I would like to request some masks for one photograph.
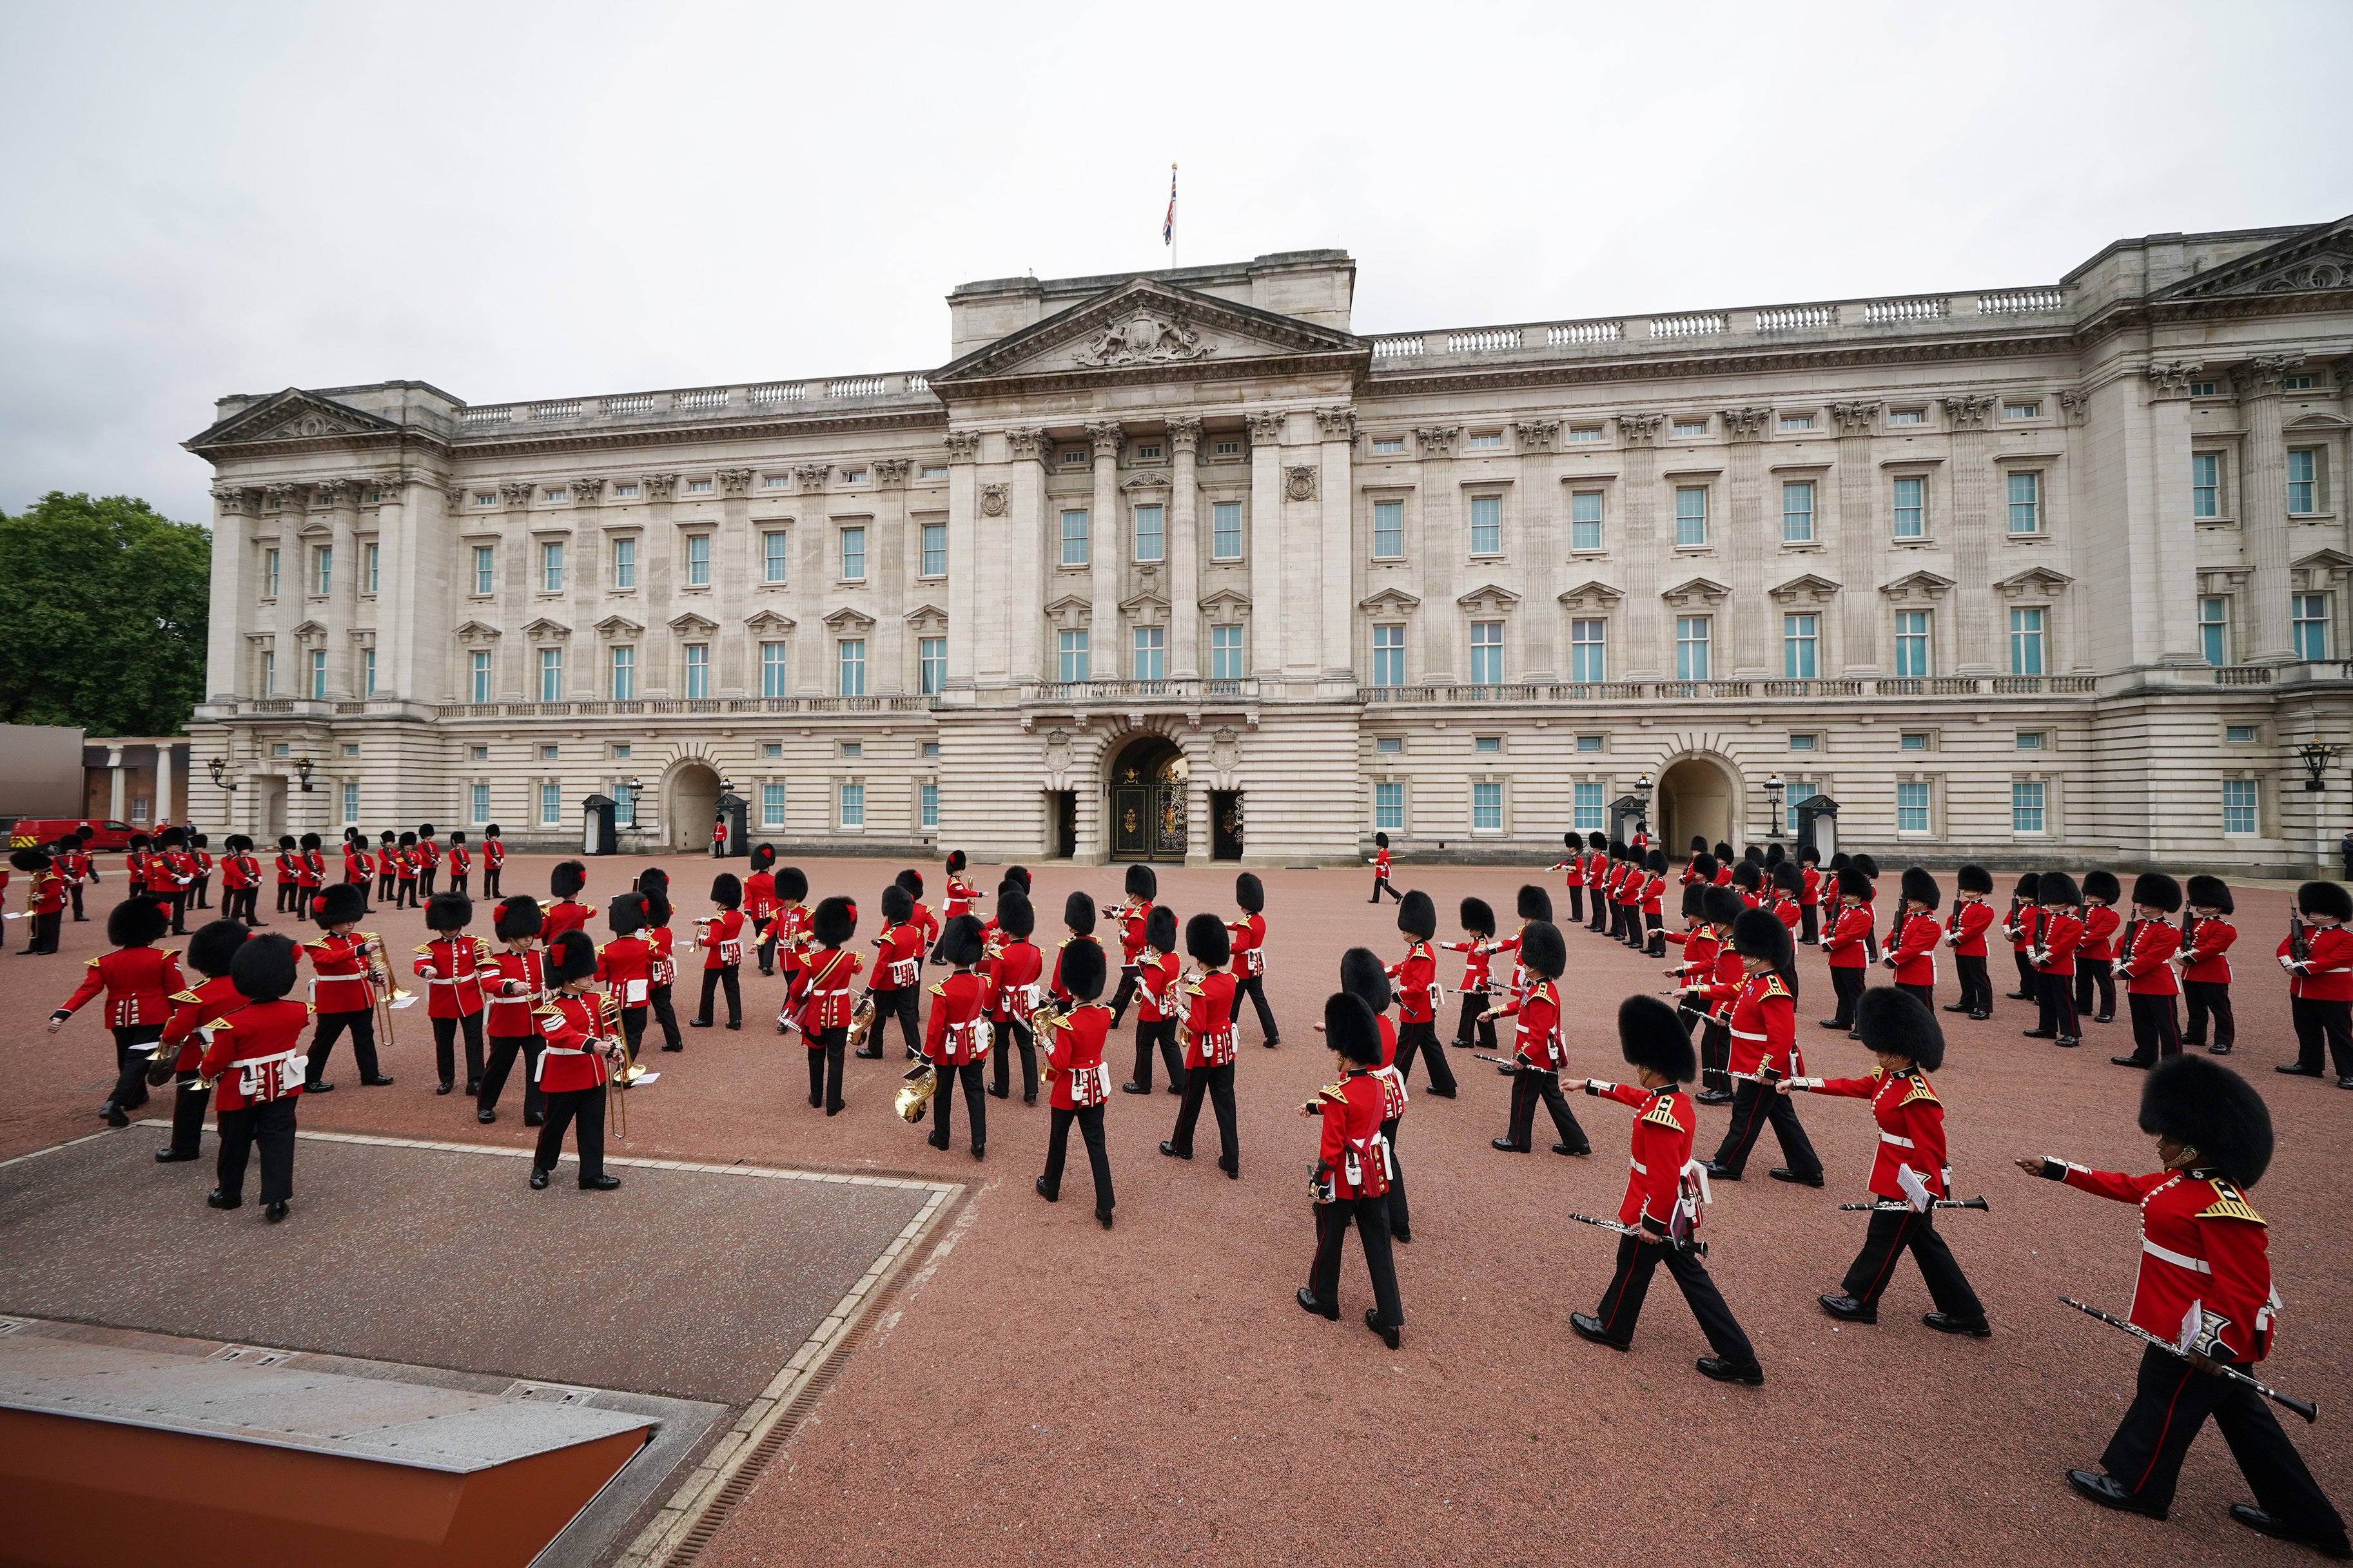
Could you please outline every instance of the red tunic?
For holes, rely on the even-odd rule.
[[[544,1043],[538,1065],[538,1083],[544,1093],[553,1094],[600,1088],[609,1076],[602,1051],[603,1042],[618,1035],[618,1020],[605,994],[594,992],[581,994],[562,990],[535,1015]]]
[[[302,851],[297,881],[300,886],[306,889],[316,889],[324,881],[325,863],[323,853],[314,850]]]
[[[925,903],[918,900],[913,902],[910,924],[921,932],[923,947],[927,948],[936,943],[941,928],[939,920]]]
[[[2084,924],[2067,907],[2042,909],[2040,956],[2030,953],[2039,973],[2072,977],[2074,973],[2074,955],[2083,939]]]
[[[158,1054],[173,1053],[175,1072],[198,1071],[208,1040],[204,1026],[245,1007],[247,1004],[227,975],[206,980],[195,988],[172,995],[173,1010],[164,1030]]]
[[[1565,887],[1571,889],[1582,889],[1585,881],[1585,862],[1582,855],[1573,855],[1552,868],[1565,872]],[[1686,869],[1686,880],[1689,874]]]
[[[1712,973],[1722,942],[1713,926],[1703,923],[1679,934],[1670,934],[1669,940],[1677,943],[1683,948],[1686,963],[1678,966],[1675,973],[1702,977]]]
[[[673,985],[676,980],[675,935],[670,925],[645,927],[640,933],[651,950],[650,967],[650,986],[659,988]]]
[[[1230,1065],[1237,1055],[1238,1037],[1231,1020],[1235,986],[1234,976],[1221,970],[1207,973],[1198,984],[1182,988],[1190,999],[1185,1023],[1187,1040],[1186,1064],[1188,1070]]]
[[[369,853],[355,843],[345,845],[344,855],[344,882],[351,884],[365,884],[373,878],[375,862]],[[232,886],[225,876],[224,886]]]
[[[2224,1320],[2220,1340],[2237,1362],[2260,1361],[2267,1354],[2275,1304],[2267,1254],[2267,1226],[2232,1184],[2213,1175],[2166,1172],[2138,1175],[2096,1171],[2069,1163],[2062,1178],[2069,1186],[2141,1207],[2142,1251],[2130,1318],[2136,1327],[2187,1349],[2200,1312]]]
[[[1457,989],[1464,994],[1484,995],[1490,987],[1490,952],[1484,939],[1439,943],[1440,949],[1463,953],[1463,967]]]
[[[54,1016],[70,1016],[104,991],[106,996],[104,1023],[111,1029],[165,1024],[170,1016],[172,995],[187,988],[176,951],[141,946],[121,948],[90,960],[79,985]]]
[[[761,936],[775,942],[778,962],[788,975],[804,964],[812,944],[813,916],[805,904],[796,903],[779,905],[771,917]]]
[[[1096,943],[1096,939],[1091,935],[1083,937],[1068,936],[1059,946],[1048,990],[1049,996],[1057,1003],[1066,1006],[1073,1005],[1076,999],[1063,985],[1061,980],[1061,949],[1078,942]]]
[[[1262,976],[1266,973],[1263,943],[1266,931],[1266,922],[1261,913],[1249,912],[1242,920],[1226,922],[1231,941],[1232,970],[1239,977]]]
[[[952,920],[972,913],[972,905],[980,895],[980,889],[954,876],[948,876],[945,884],[944,908],[945,919]]]
[[[1934,916],[1924,912],[1910,912],[1899,923],[1900,933],[1886,958],[1894,968],[1894,980],[1898,984],[1933,986],[1937,979],[1936,952],[1942,931]]]
[[[1390,873],[1390,851],[1386,847],[1379,847],[1373,861],[1376,870],[1377,879],[1387,879]]]
[[[238,854],[226,857],[223,861],[223,885],[225,889],[242,889],[259,886],[261,871],[259,860],[250,855]]]
[[[959,970],[929,988],[934,999],[927,1016],[924,1056],[936,1066],[962,1066],[984,1059],[990,1046],[981,1020],[990,1000],[987,981],[967,970]]]
[[[557,938],[566,930],[583,930],[592,911],[586,904],[566,898],[543,907],[543,924],[541,935],[543,942],[552,949]]]
[[[282,999],[245,1005],[211,1022],[206,1028],[210,1037],[200,1061],[199,1076],[216,1084],[216,1108],[226,1112],[301,1095],[305,1080],[306,1054],[300,1038],[310,1019],[310,1010],[301,1003]]]
[[[2190,933],[2183,958],[2182,979],[2193,982],[2227,984],[2232,980],[2227,952],[2237,938],[2236,927],[2226,918],[2191,916]]]
[[[52,914],[59,912],[64,907],[67,886],[66,879],[51,868],[33,872],[27,889],[27,912],[34,914]]]
[[[482,846],[482,859],[486,871],[495,871],[501,868],[506,853],[501,841],[493,838],[486,839]]]
[[[1800,927],[1802,922],[1802,910],[1799,900],[1785,897],[1777,897],[1765,905],[1783,924],[1786,930],[1795,933]]]
[[[609,1001],[616,1009],[625,1010],[648,1006],[657,953],[652,944],[638,934],[617,937],[598,950],[595,978],[607,985]]]
[[[493,962],[483,968],[490,999],[485,1028],[487,1035],[504,1038],[526,1037],[537,1031],[533,1015],[548,997],[545,982],[545,956],[543,951],[503,949],[491,955]]]
[[[1520,1064],[1543,1071],[1559,1071],[1566,1063],[1559,1031],[1559,1001],[1555,981],[1539,977],[1522,994],[1508,1000],[1496,1013],[1515,1017],[1514,1057]]]
[[[1987,933],[1994,920],[1994,910],[1979,897],[1958,898],[1947,918],[1946,940],[1957,956],[1986,957],[1988,950]]]
[[[311,961],[313,972],[311,1005],[319,1015],[367,1010],[374,1005],[374,993],[366,976],[367,960],[360,952],[363,943],[359,934],[338,935],[329,932],[317,941],[302,943],[302,950]]]
[[[742,887],[742,912],[756,931],[765,925],[778,906],[773,872],[764,870],[754,872],[744,879]]]
[[[1777,973],[1770,972],[1748,976],[1732,1007],[1726,1027],[1730,1036],[1729,1068],[1732,1072],[1757,1075],[1768,1067],[1780,1076],[1790,1077],[1802,1069],[1795,1042],[1794,1000]]]
[[[1149,948],[1140,956],[1139,984],[1139,1020],[1145,1023],[1155,1023],[1180,1017],[1181,1000],[1176,984],[1182,963],[1176,953],[1155,955]]]
[[[744,921],[741,910],[723,909],[700,926],[695,944],[705,952],[704,969],[712,970],[741,965],[743,956],[742,934]]]
[[[1385,972],[1395,984],[1396,996],[1402,1020],[1409,1024],[1432,1022],[1437,1006],[1442,1002],[1442,988],[1437,981],[1434,954],[1429,943],[1418,939],[1409,942],[1407,955],[1398,963],[1388,967]]]
[[[1053,1020],[1043,1042],[1050,1078],[1050,1104],[1054,1110],[1076,1110],[1106,1103],[1111,1089],[1111,1072],[1103,1058],[1111,1014],[1108,1005],[1089,1002]]]
[[[1113,911],[1113,917],[1119,927],[1123,967],[1133,967],[1137,963],[1145,941],[1145,934],[1152,905],[1146,902],[1124,904]]]
[[[1870,1100],[1880,1137],[1869,1189],[1878,1198],[1910,1202],[1899,1178],[1900,1169],[1908,1165],[1921,1179],[1933,1198],[1947,1197],[1949,1175],[1941,1104],[1925,1074],[1916,1069],[1892,1075],[1876,1068],[1866,1077],[1829,1079],[1799,1079],[1794,1086],[1824,1095]]]
[[[1676,1205],[1683,1195],[1683,1171],[1691,1160],[1696,1121],[1692,1100],[1674,1085],[1651,1093],[1631,1085],[1602,1084],[1588,1080],[1588,1091],[1634,1108],[1638,1112],[1632,1127],[1629,1180],[1618,1215],[1620,1225],[1637,1225],[1662,1237],[1672,1230]]]
[[[2110,905],[2088,903],[2082,920],[2084,930],[2079,951],[2081,956],[2087,960],[2113,960],[2116,954],[2112,941],[2123,922],[2119,912]]]
[[[2291,942],[2284,939],[2277,951],[2284,966],[2291,968],[2291,997],[2328,1001],[2353,1000],[2353,935],[2344,928],[2309,925],[2306,931],[2308,957],[2299,965],[2292,961]]]
[[[996,1022],[1027,1024],[1033,1013],[1044,1005],[1044,990],[1038,983],[1042,970],[1042,954],[1028,940],[1006,942],[987,961],[983,970],[989,983],[992,1005],[991,1016]],[[1144,1011],[1141,1016],[1148,1021],[1155,1016],[1150,991],[1144,993]]]
[[[1828,930],[1823,933],[1822,945],[1830,968],[1867,968],[1868,958],[1863,941],[1873,931],[1873,918],[1867,907],[1841,905]]]
[[[1801,869],[1801,889],[1799,900],[1801,906],[1818,906],[1820,901],[1822,877],[1819,868],[1810,866]]]
[[[2126,927],[2127,938],[2119,953],[2116,972],[2128,978],[2128,994],[2176,996],[2179,990],[2171,961],[2180,943],[2180,931],[2168,921],[2137,919]]]
[[[874,942],[877,952],[871,990],[896,990],[918,984],[925,938],[920,927],[912,921],[902,925],[885,925]]]
[[[461,934],[438,936],[416,949],[417,957],[413,967],[417,975],[427,981],[428,1016],[438,1018],[462,1018],[481,1012],[487,1003],[484,980],[492,949],[481,939]]]
[[[446,861],[448,873],[453,879],[468,876],[470,865],[470,853],[461,846],[453,845],[447,851]]]
[[[299,881],[301,869],[301,859],[297,852],[283,849],[275,858],[276,881],[281,885],[292,885]],[[130,873],[133,880],[140,879],[142,873],[142,863],[144,858],[134,854],[130,860]]]
[[[1316,1201],[1324,1202],[1381,1196],[1388,1192],[1390,1179],[1388,1143],[1382,1131],[1387,1101],[1379,1075],[1361,1067],[1352,1067],[1340,1083],[1323,1088],[1315,1103],[1323,1124],[1315,1177]]]
[[[859,955],[838,949],[817,949],[789,979],[786,1009],[797,1018],[807,1044],[814,1049],[822,1046],[821,1035],[828,1029],[848,1027],[856,1006],[849,993],[862,964]]]

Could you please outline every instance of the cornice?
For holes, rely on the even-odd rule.
[[[947,424],[946,407],[936,407],[835,414],[809,419],[763,418],[727,423],[702,423],[582,431],[505,440],[470,438],[450,445],[449,455],[461,460],[479,460],[512,455],[539,456],[569,452],[612,451],[761,439],[911,430],[937,430],[944,442]]]

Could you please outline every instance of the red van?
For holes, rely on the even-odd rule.
[[[150,831],[123,822],[106,819],[71,819],[20,817],[5,821],[10,848],[45,847],[87,825],[93,832],[87,847],[92,852],[127,850],[132,834]]]

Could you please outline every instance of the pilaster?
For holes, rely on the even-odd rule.
[[[1449,684],[1455,679],[1454,655],[1462,640],[1460,614],[1454,604],[1460,565],[1467,560],[1468,543],[1455,460],[1461,432],[1459,424],[1419,427],[1414,432],[1420,457],[1418,479],[1420,518],[1420,536],[1409,547],[1413,559],[1420,564],[1422,610],[1416,618],[1422,645],[1419,683]],[[1408,680],[1416,683],[1416,673],[1409,667]]]
[[[2244,422],[2242,534],[2251,569],[2247,604],[2251,631],[2247,660],[2252,663],[2285,663],[2295,657],[2290,612],[2290,546],[2282,401],[2284,378],[2302,367],[2302,355],[2268,355],[2254,358],[2232,373]]]
[[[1085,425],[1092,458],[1092,494],[1090,517],[1090,674],[1097,679],[1125,679],[1131,663],[1119,610],[1120,589],[1127,531],[1118,485],[1118,468],[1124,438],[1124,426],[1115,420]]]
[[[1782,671],[1772,658],[1774,608],[1766,596],[1767,541],[1761,498],[1763,442],[1773,414],[1768,407],[1725,409],[1721,416],[1729,445],[1727,510],[1730,534],[1726,554],[1732,598],[1734,675],[1742,678],[1778,677]]]
[[[1282,516],[1283,438],[1287,416],[1280,412],[1252,412],[1247,416],[1250,447],[1251,486],[1249,554],[1252,616],[1248,650],[1252,675],[1279,679],[1283,666],[1287,616],[1283,599]]]
[[[1195,679],[1202,674],[1200,588],[1202,542],[1198,529],[1198,447],[1203,426],[1198,416],[1179,416],[1168,418],[1166,428],[1171,470],[1166,552],[1170,564],[1171,678],[1179,680]]]
[[[1356,568],[1361,553],[1354,547],[1352,459],[1356,420],[1354,408],[1340,406],[1315,410],[1321,442],[1317,483],[1321,506],[1319,642],[1321,679],[1335,681],[1353,680],[1352,637],[1353,605],[1357,595]]]
[[[1850,675],[1873,672],[1880,668],[1881,616],[1880,595],[1871,591],[1882,545],[1874,516],[1878,478],[1873,466],[1873,437],[1882,408],[1876,401],[1846,401],[1831,405],[1836,435],[1835,453],[1839,491],[1837,517],[1839,574],[1844,584],[1842,602],[1841,672]]]
[[[1950,595],[1958,619],[1959,675],[1997,674],[2006,630],[1999,625],[2000,606],[1992,588],[1994,539],[1986,494],[1990,465],[1989,425],[1994,400],[1990,395],[1964,394],[1944,399],[1950,440],[1957,585]]]
[[[1666,668],[1665,611],[1659,595],[1665,585],[1660,581],[1661,542],[1658,535],[1657,445],[1664,416],[1654,414],[1620,415],[1615,420],[1624,457],[1623,500],[1626,573],[1622,645],[1609,653],[1612,673],[1621,679],[1657,679]]]

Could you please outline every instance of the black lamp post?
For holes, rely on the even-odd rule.
[[[301,793],[311,793],[313,789],[311,778],[314,764],[311,757],[305,754],[295,759],[294,764]]]
[[[1768,798],[1768,805],[1771,815],[1770,837],[1777,839],[1784,836],[1784,821],[1782,806],[1786,783],[1777,772],[1768,775],[1764,786]]]
[[[207,765],[213,784],[225,792],[232,793],[240,786],[227,778],[228,764],[226,759],[216,756],[208,761]]]
[[[2329,763],[2344,748],[2312,740],[2296,747],[2296,754],[2309,774],[2304,787],[2308,793],[2320,793],[2326,790],[2325,773]]]

